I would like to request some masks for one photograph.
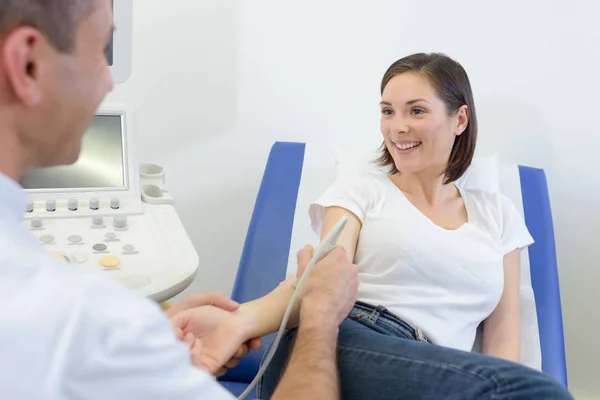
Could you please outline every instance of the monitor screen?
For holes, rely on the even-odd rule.
[[[122,117],[118,115],[96,115],[83,138],[81,153],[77,162],[72,165],[29,170],[23,175],[20,184],[25,189],[63,189],[67,190],[80,189],[125,189],[125,166],[123,143],[123,130]]]

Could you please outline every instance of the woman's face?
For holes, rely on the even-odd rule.
[[[430,171],[437,174],[443,173],[446,169],[455,138],[465,130],[468,122],[468,111],[466,106],[462,106],[455,115],[449,115],[445,104],[438,96],[426,77],[418,73],[412,72],[407,72],[395,76],[388,82],[382,94],[381,109],[381,129],[386,146],[392,157],[398,170],[407,173],[419,173],[425,171]]]

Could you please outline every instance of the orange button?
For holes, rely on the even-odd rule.
[[[101,257],[99,263],[100,261],[100,265],[106,268],[115,268],[119,266],[120,265],[120,261],[118,257],[111,255],[106,255],[102,257]]]
[[[61,253],[53,252],[49,254],[51,255],[51,256],[61,261],[69,262],[67,261],[69,261],[67,257]]]

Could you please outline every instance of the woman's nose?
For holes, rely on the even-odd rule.
[[[408,132],[409,130],[408,121],[401,115],[395,115],[392,121],[391,122],[391,130],[393,134],[403,134]]]

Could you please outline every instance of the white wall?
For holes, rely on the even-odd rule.
[[[600,326],[599,303],[600,260],[598,199],[600,195],[600,174],[595,155],[600,147],[598,116],[600,85],[600,2],[589,0],[480,2],[474,1],[367,1],[183,0],[146,0],[135,2],[133,78],[118,87],[108,100],[129,102],[137,111],[141,158],[166,165],[167,182],[177,199],[178,209],[200,254],[201,270],[190,291],[221,290],[229,295],[268,150],[274,141],[312,141],[355,149],[376,148],[380,140],[378,128],[378,87],[383,72],[395,59],[417,51],[443,51],[458,60],[468,71],[474,88],[480,125],[479,154],[498,152],[504,160],[545,168],[548,176],[555,221],[567,345],[570,388],[577,394],[600,398],[598,370]]]

